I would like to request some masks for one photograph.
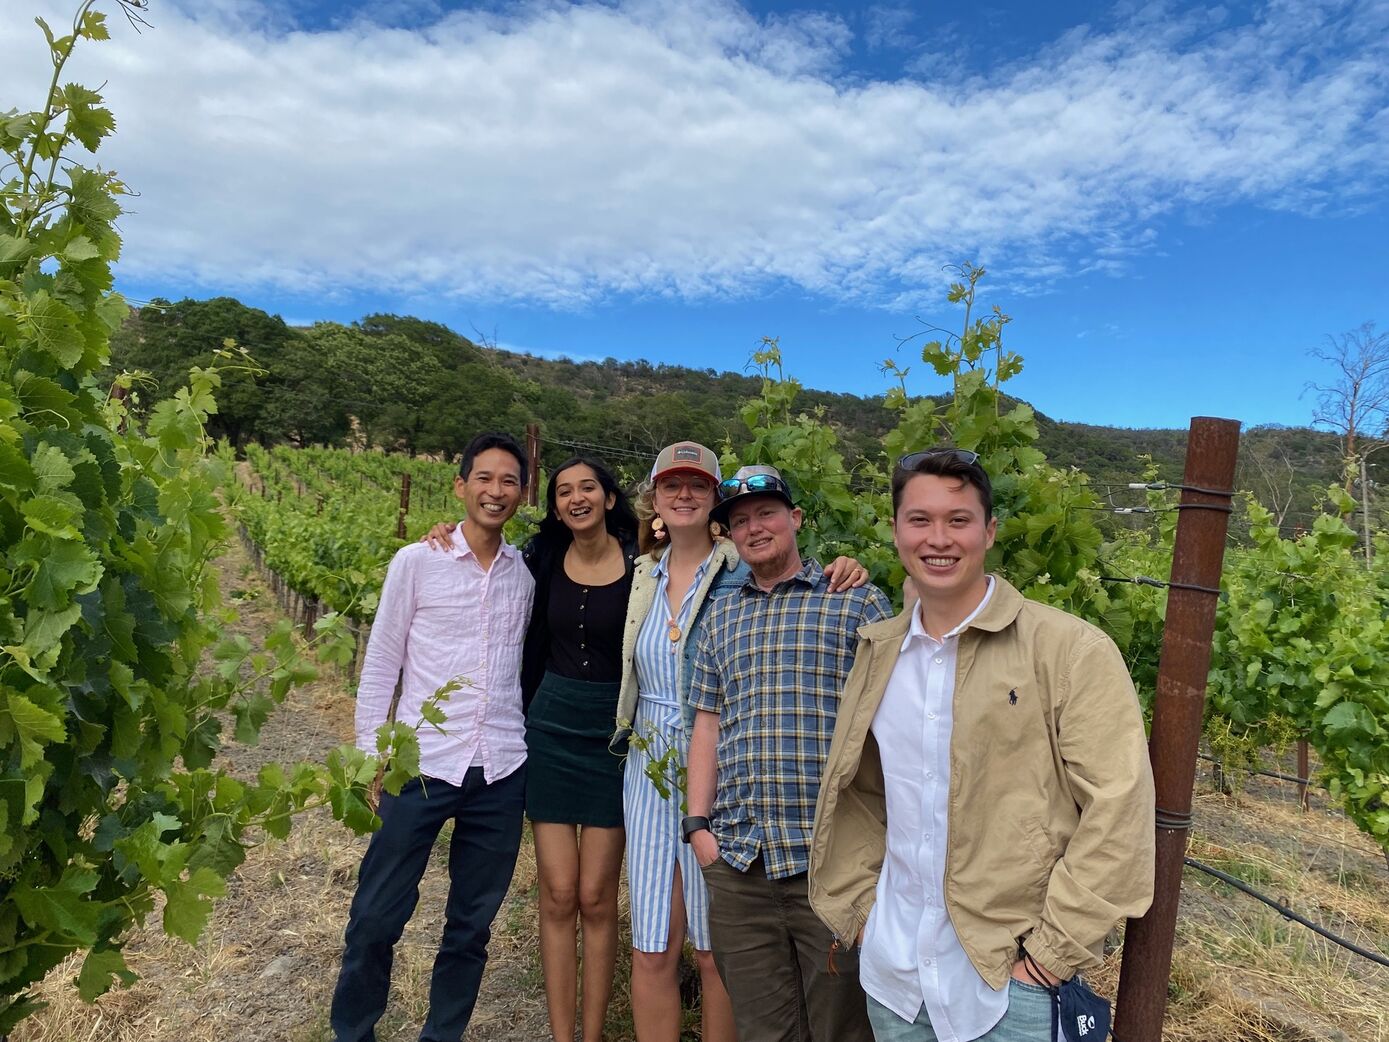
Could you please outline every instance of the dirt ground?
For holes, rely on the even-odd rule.
[[[12,1032],[11,1042],[331,1042],[326,1017],[357,867],[366,845],[319,812],[298,823],[289,840],[257,848],[235,876],[197,948],[162,936],[156,915],[127,948],[128,962],[142,977],[135,985],[83,1005],[71,985],[79,964],[61,966],[41,989],[51,1007]],[[1226,886],[1187,870],[1164,1039],[1239,1042],[1389,1042],[1389,971],[1342,951]],[[1233,797],[1212,792],[1205,776],[1198,784],[1191,855],[1243,879],[1371,950],[1389,954],[1389,877],[1382,854],[1343,817],[1315,800],[1311,812],[1298,810],[1289,785],[1252,779]],[[535,1042],[549,1038],[536,945],[535,869],[528,836],[508,898],[496,922],[482,994],[467,1038],[476,1042]],[[228,743],[223,759],[234,772],[251,774],[265,761],[321,760],[328,750],[351,739],[353,706],[344,676],[330,675],[294,692],[267,724],[256,748]],[[419,907],[397,951],[390,1008],[377,1031],[381,1042],[414,1042],[422,1022],[446,889],[445,834],[422,885]],[[224,592],[241,605],[238,628],[256,642],[278,615],[275,599],[239,547],[221,561]],[[625,968],[620,966],[607,1037],[615,1042],[631,1038]],[[1112,995],[1120,957],[1115,953],[1094,978],[1098,990]]]

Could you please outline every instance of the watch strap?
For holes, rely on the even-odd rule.
[[[707,816],[684,816],[681,821],[681,834],[683,842],[689,843],[693,834],[699,831],[711,831],[711,822]]]

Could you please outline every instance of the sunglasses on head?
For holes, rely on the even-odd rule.
[[[972,451],[953,448],[946,448],[914,452],[904,455],[897,461],[898,468],[909,471],[915,470],[928,460],[940,458],[966,466],[977,466],[980,457],[978,453]]]
[[[790,498],[789,486],[781,478],[768,474],[755,474],[744,478],[731,477],[724,480],[718,485],[721,498],[726,499],[738,494],[745,489],[749,492],[778,492]]]

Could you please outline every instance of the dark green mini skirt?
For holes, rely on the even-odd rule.
[[[526,726],[527,755],[526,814],[532,821],[620,828],[623,823],[622,758],[608,748],[614,727],[619,684],[574,680],[546,672],[530,706]]]

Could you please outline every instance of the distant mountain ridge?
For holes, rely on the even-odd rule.
[[[452,453],[480,426],[521,432],[530,421],[541,424],[546,465],[577,452],[599,455],[635,478],[663,444],[686,438],[719,447],[728,438],[736,444],[748,434],[738,414],[743,402],[761,392],[760,376],[640,361],[548,359],[479,344],[441,324],[406,316],[370,315],[350,325],[327,322],[300,328],[225,296],[208,300],[156,301],[134,313],[113,338],[113,369],[144,369],[153,375],[154,389],[145,398],[163,397],[184,384],[190,365],[228,364],[244,349],[265,370],[258,377],[239,369],[227,369],[210,433],[234,441],[346,444],[353,437],[403,452]],[[1326,486],[1340,479],[1340,445],[1335,435],[1299,427],[1260,427],[1242,435],[1239,482],[1294,528],[1320,510]],[[1183,471],[1186,430],[1120,428],[1056,421],[1038,412],[1039,447],[1055,465],[1082,469],[1102,491],[1141,480],[1148,455],[1164,480],[1176,481]],[[862,396],[805,388],[795,402],[796,410],[821,414],[837,433],[847,461],[881,456],[881,437],[896,423],[880,396]],[[1113,501],[1123,506],[1138,502],[1131,494]]]

